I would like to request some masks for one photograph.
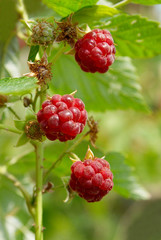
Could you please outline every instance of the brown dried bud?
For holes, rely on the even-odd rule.
[[[36,140],[42,141],[42,136],[43,138],[44,134],[41,129],[39,123],[38,124],[37,120],[31,120],[26,124],[25,128],[25,132],[27,137],[31,139]]]
[[[90,134],[90,141],[93,146],[96,147],[95,144],[96,141],[98,136],[97,137],[98,129],[98,122],[95,121],[93,117],[94,116],[90,116],[87,121],[87,123],[90,129],[89,136]]]
[[[58,34],[57,38],[56,39],[57,42],[64,41],[71,45],[71,47],[73,47],[75,42],[75,39],[77,39],[77,27],[78,23],[72,23],[72,14],[64,21],[60,22],[56,22],[58,26],[57,30]]]
[[[48,63],[46,54],[45,52],[41,60],[39,61],[32,62],[28,62],[29,68],[31,72],[32,73],[26,74],[24,75],[31,76],[35,76],[38,80],[38,84],[43,85],[44,85],[50,81],[52,76],[51,67],[51,63]]]
[[[24,97],[23,99],[23,103],[24,107],[28,107],[32,102],[32,100],[27,97]]]

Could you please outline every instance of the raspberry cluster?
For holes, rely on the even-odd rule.
[[[65,95],[61,96],[57,94],[50,99],[52,100],[47,100],[42,104],[42,108],[37,114],[37,119],[40,124],[41,129],[43,130],[47,138],[52,141],[59,139],[59,141],[63,142],[74,139],[77,135],[78,134],[82,132],[86,123],[87,117],[87,113],[85,109],[85,106],[81,99],[75,98],[71,95]]]
[[[94,202],[99,201],[112,189],[113,185],[113,175],[111,171],[110,172],[110,167],[109,163],[105,160],[100,158],[94,158],[93,160],[89,159],[85,160],[84,162],[80,161],[77,161],[72,164],[71,169],[72,173],[71,174],[71,178],[69,184],[72,190],[78,192],[79,196],[83,198],[89,202]]]
[[[104,73],[108,70],[110,65],[114,62],[116,50],[114,44],[113,39],[109,31],[105,30],[96,29],[86,34],[82,38],[77,41],[75,45],[75,49],[76,53],[75,54],[75,58],[78,63],[83,71],[95,73],[96,72]]]

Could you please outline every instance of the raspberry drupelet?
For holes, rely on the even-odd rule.
[[[79,196],[89,202],[96,202],[101,200],[113,187],[113,175],[111,171],[110,172],[110,167],[109,163],[105,160],[100,158],[95,158],[93,159],[87,159],[83,162],[81,161],[77,161],[72,164],[71,169],[71,176],[69,184],[72,190],[77,192]]]
[[[90,32],[86,34],[82,38],[77,41],[75,45],[75,49],[76,53],[75,54],[75,58],[78,63],[83,71],[87,72],[96,73],[94,72],[104,73],[108,71],[110,65],[112,65],[115,59],[115,55],[116,51],[114,44],[113,38],[108,30],[95,29]]]
[[[42,109],[37,113],[37,119],[40,124],[40,126],[43,131],[48,139],[52,141],[59,139],[59,141],[63,142],[74,139],[78,134],[82,132],[86,123],[87,117],[87,113],[85,109],[85,106],[81,99],[75,98],[71,95],[65,94],[67,95],[60,96],[62,95],[55,94],[50,100],[46,100],[42,105]]]

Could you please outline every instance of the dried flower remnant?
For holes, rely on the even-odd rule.
[[[90,129],[89,136],[90,134],[90,141],[93,147],[96,147],[95,144],[96,141],[98,136],[97,137],[98,131],[98,122],[95,121],[93,117],[94,116],[90,116],[87,121],[87,123]]]

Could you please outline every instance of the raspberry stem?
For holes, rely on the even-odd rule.
[[[14,184],[14,186],[18,188],[22,194],[26,202],[26,204],[30,213],[33,218],[34,218],[34,210],[31,204],[31,198],[29,194],[23,186],[16,177],[11,174],[7,172],[6,165],[3,169],[3,167],[0,168],[0,174],[7,178],[9,180]]]
[[[87,132],[83,135],[76,141],[75,141],[73,145],[71,145],[68,149],[63,152],[62,153],[58,158],[45,173],[44,176],[44,182],[45,182],[47,177],[56,166],[59,162],[60,163],[63,158],[66,154],[68,154],[75,149],[76,146],[79,145],[90,132],[89,130],[88,132]]]
[[[44,156],[43,149],[43,144],[39,142],[36,142],[33,144],[35,148],[36,158],[36,199],[35,224],[35,240],[43,240],[43,219],[43,201],[42,197],[43,181],[43,154]]]
[[[13,127],[7,125],[1,124],[0,125],[0,129],[1,129],[11,132],[18,134],[21,134],[22,132]]]
[[[130,0],[124,0],[112,6],[115,8],[120,8],[130,3],[132,1]]]
[[[67,46],[65,45],[63,45],[52,58],[50,61],[51,62],[53,63],[51,64],[55,64],[55,63],[65,50]]]

